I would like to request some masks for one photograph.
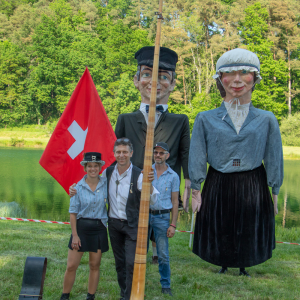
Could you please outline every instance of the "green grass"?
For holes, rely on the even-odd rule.
[[[300,159],[300,147],[288,146],[283,146],[283,154],[285,159]]]
[[[192,299],[300,299],[299,285],[300,275],[300,265],[299,256],[300,246],[292,245],[277,244],[273,254],[273,258],[262,264],[247,269],[253,278],[239,277],[237,269],[230,269],[226,275],[217,275],[218,267],[207,263],[192,253],[188,247],[189,239],[189,233],[176,233],[175,237],[170,240],[170,258],[171,262],[173,299],[187,300]],[[62,289],[63,278],[66,266],[67,254],[67,245],[71,229],[66,225],[32,223],[0,220],[0,283],[1,299],[6,300],[17,299],[20,292],[26,256],[44,256],[48,258],[48,263],[44,288],[44,300],[59,299]],[[112,251],[110,250],[102,256],[100,281],[96,295],[96,299],[119,299],[119,292]],[[159,280],[158,266],[150,264],[150,253],[148,254],[145,299],[172,299],[162,295]],[[71,299],[85,299],[87,291],[88,275],[88,256],[86,253],[77,272],[77,277],[71,295]],[[286,229],[277,227],[277,240],[285,240],[292,237],[294,242],[300,243],[300,229]]]
[[[0,146],[9,147],[19,147],[40,148],[45,148],[49,140],[50,134],[47,126],[42,126],[34,125],[28,126],[30,125],[18,128],[12,127],[14,128],[0,128]]]

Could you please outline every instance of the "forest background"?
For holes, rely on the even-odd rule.
[[[114,127],[119,114],[131,112],[139,108],[140,96],[133,84],[133,79],[137,66],[134,54],[141,46],[154,45],[156,29],[156,18],[155,13],[158,9],[158,1],[138,0],[0,0],[0,128],[38,124],[53,128],[64,109],[87,65],[112,125]],[[254,106],[274,113],[281,126],[284,144],[289,145],[300,146],[300,43],[300,0],[164,0],[161,45],[175,50],[179,56],[177,67],[177,83],[175,91],[170,95],[169,112],[186,114],[189,118],[191,130],[196,116],[199,112],[218,107],[222,101],[213,79],[217,59],[226,51],[239,47],[254,51],[260,59],[263,81],[257,85],[253,93],[252,100]]]

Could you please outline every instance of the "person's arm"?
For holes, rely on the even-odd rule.
[[[268,186],[272,187],[272,193],[274,208],[274,215],[278,214],[277,200],[277,196],[283,181],[283,156],[281,136],[278,123],[276,117],[272,114],[269,120],[269,129],[266,147],[265,149],[264,160],[265,170],[266,168]]]
[[[189,160],[190,140],[190,132],[188,116],[184,115],[183,120],[183,129],[181,133],[179,145],[178,154],[180,159],[181,165],[183,171],[184,179],[189,180],[188,164]]]
[[[139,191],[143,190],[142,189],[143,175],[143,170],[142,170],[140,175],[138,179],[137,186]],[[152,184],[152,182],[154,179],[154,174],[153,169],[151,169],[153,170],[148,173],[148,179]],[[152,185],[151,183],[150,192],[151,196],[154,192],[154,194],[159,193]]]
[[[121,113],[118,117],[117,122],[115,128],[115,134],[117,138],[117,139],[125,137],[125,130],[124,119],[122,114]]]
[[[201,191],[201,183],[205,180],[206,176],[207,168],[207,154],[206,143],[203,120],[201,113],[199,113],[196,118],[194,125],[192,134],[190,150],[189,155],[189,174],[191,182],[191,188],[194,190]]]
[[[175,232],[178,215],[178,197],[179,193],[178,191],[176,192],[172,192],[171,195],[172,204],[171,215],[171,219],[172,221],[167,231],[167,236],[168,238],[172,238],[174,236]]]
[[[71,198],[70,201],[69,211],[70,215],[70,221],[72,233],[72,242],[71,246],[73,250],[78,250],[81,245],[81,243],[77,233],[77,215],[79,211],[80,205],[79,195],[76,192],[76,195]]]
[[[70,213],[70,221],[72,233],[72,242],[71,246],[73,250],[79,250],[79,247],[81,247],[81,242],[79,237],[77,233],[77,213]]]

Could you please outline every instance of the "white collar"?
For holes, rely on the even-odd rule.
[[[132,163],[130,163],[130,165],[127,170],[123,173],[121,174],[123,175],[120,175],[117,168],[117,163],[115,166],[114,171],[116,172],[117,176],[123,176],[123,177],[127,176],[127,174],[131,171],[132,167]]]

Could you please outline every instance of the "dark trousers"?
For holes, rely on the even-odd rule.
[[[112,249],[114,254],[116,270],[117,272],[118,281],[121,291],[121,296],[126,300],[130,299],[131,290],[135,256],[137,235],[137,227],[130,227],[127,221],[122,221],[119,219],[115,219],[109,218],[108,223],[108,227]]]

